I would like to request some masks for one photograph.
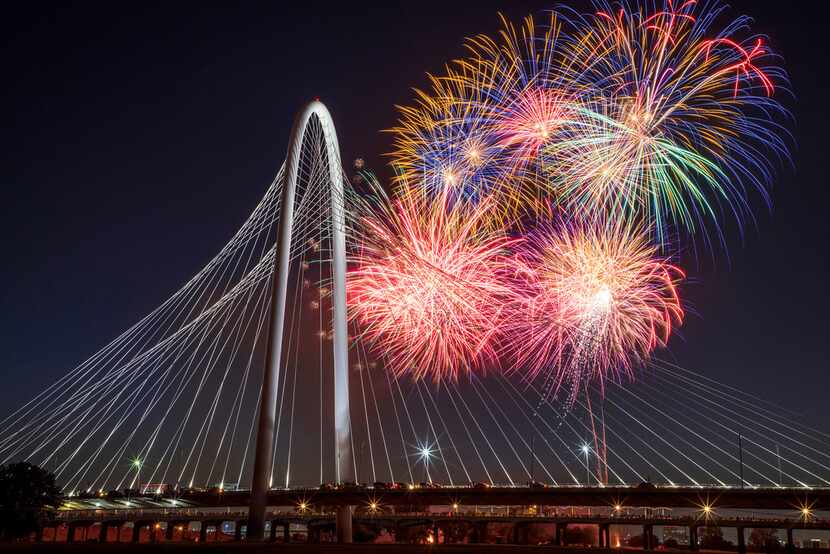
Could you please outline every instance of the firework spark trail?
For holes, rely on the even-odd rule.
[[[582,223],[560,224],[545,225],[529,235],[516,258],[518,288],[524,291],[524,296],[515,306],[511,342],[513,346],[514,370],[526,370],[528,379],[542,378],[552,397],[567,389],[567,403],[571,405],[582,388],[595,380],[602,389],[606,380],[618,380],[634,377],[634,370],[648,359],[655,348],[666,345],[674,325],[681,323],[684,315],[676,287],[684,275],[682,271],[658,256],[656,247],[649,244],[643,231],[623,225],[604,227]]]
[[[352,310],[350,317],[356,321],[375,351],[385,355],[395,376],[410,375],[415,379],[430,378],[436,382],[444,380],[456,381],[466,373],[497,364],[497,338],[511,291],[503,281],[509,269],[507,250],[516,241],[503,234],[483,234],[477,230],[479,220],[487,214],[488,205],[484,201],[470,215],[447,209],[448,196],[445,192],[429,206],[405,198],[394,203],[382,214],[368,215],[360,220],[363,228],[363,240],[356,257],[356,266],[347,276],[347,292]]]

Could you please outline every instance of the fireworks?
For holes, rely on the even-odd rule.
[[[410,375],[415,379],[430,378],[436,382],[443,380],[455,381],[466,373],[496,362],[496,337],[510,290],[502,281],[509,265],[506,250],[514,242],[499,233],[484,235],[476,230],[478,221],[487,211],[486,203],[481,204],[467,217],[446,209],[447,195],[443,193],[430,208],[408,200],[396,201],[382,216],[374,215],[362,219],[363,237],[355,269],[348,274],[347,289],[351,314],[376,352],[386,357],[388,367],[397,375]]]
[[[673,326],[682,322],[683,312],[676,287],[684,275],[682,271],[657,255],[657,248],[649,243],[644,232],[622,225],[603,227],[581,223],[570,225],[560,224],[556,226],[546,225],[531,234],[517,257],[517,274],[524,296],[517,308],[512,342],[515,355],[515,366],[528,372],[528,379],[542,377],[552,395],[567,387],[569,403],[583,387],[596,380],[601,388],[606,380],[633,376],[633,369],[647,360],[654,349],[667,343]]]
[[[544,27],[527,18],[518,28],[502,18],[503,29],[495,39],[481,34],[467,41],[467,56],[448,64],[445,75],[431,76],[429,89],[417,92],[415,106],[401,108],[391,156],[396,173],[395,203],[380,217],[367,217],[357,268],[350,276],[353,316],[379,351],[388,355],[394,372],[419,378],[456,379],[466,370],[506,365],[530,379],[544,379],[552,394],[567,390],[568,402],[591,384],[632,377],[658,347],[664,347],[684,314],[677,288],[685,274],[669,261],[669,251],[684,238],[708,240],[711,228],[722,238],[723,215],[733,216],[739,224],[748,216],[752,189],[765,201],[775,160],[787,157],[786,133],[778,120],[788,115],[773,95],[788,83],[764,37],[748,36],[749,18],[742,17],[722,26],[725,8],[716,1],[672,0],[645,3],[596,1],[592,14],[552,14]]]
[[[733,214],[740,222],[748,209],[747,189],[756,189],[765,200],[771,168],[770,160],[787,155],[774,116],[786,113],[773,96],[776,81],[786,84],[786,77],[761,37],[736,38],[750,23],[742,17],[723,27],[716,27],[724,9],[715,3],[701,7],[693,0],[665,1],[663,10],[648,10],[623,2],[617,9],[601,1],[595,14],[579,19],[564,49],[568,58],[576,61],[571,70],[574,79],[585,86],[576,109],[556,141],[548,145],[545,156],[553,194],[568,211],[608,219],[621,218],[652,223],[659,243],[666,244],[665,232],[672,227],[691,234],[710,224],[716,226],[723,213]]]
[[[463,209],[477,205],[484,198],[489,198],[492,206],[504,193],[509,169],[488,122],[489,103],[482,92],[489,88],[487,73],[480,71],[472,72],[462,67],[459,71],[450,70],[447,76],[441,78],[431,77],[432,86],[431,95],[418,91],[418,101],[415,107],[401,107],[399,126],[394,129],[396,149],[393,162],[399,194],[415,201],[429,201],[440,195],[447,196],[448,207]]]
[[[786,84],[786,76],[761,36],[742,37],[750,21],[743,17],[719,26],[725,8],[714,2],[701,6],[694,0],[665,0],[662,8],[598,0],[594,13],[562,19],[554,13],[545,27],[537,27],[530,17],[518,29],[506,21],[497,40],[481,35],[467,41],[469,56],[452,63],[445,77],[433,77],[431,91],[418,93],[418,106],[402,109],[392,164],[401,171],[402,194],[452,187],[465,199],[492,198],[502,217],[509,224],[554,203],[584,219],[624,219],[631,223],[645,223],[663,248],[680,232],[693,236],[714,228],[719,235],[723,215],[735,216],[740,224],[749,214],[749,190],[758,191],[765,202],[774,161],[788,156],[778,119],[788,114],[773,96],[777,86]]]
[[[416,106],[400,108],[399,124],[393,129],[395,150],[391,153],[399,194],[428,199],[447,189],[453,206],[475,204],[485,197],[490,198],[491,206],[486,222],[497,226],[513,222],[522,215],[536,212],[541,204],[537,179],[544,174],[540,165],[542,148],[552,140],[566,114],[568,102],[558,83],[557,59],[554,54],[559,25],[554,15],[549,27],[539,33],[530,17],[519,30],[504,20],[501,44],[483,35],[468,40],[469,56],[450,65],[444,77],[430,76],[430,91],[416,91]]]

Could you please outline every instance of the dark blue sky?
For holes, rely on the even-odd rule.
[[[487,2],[421,2],[376,8],[358,3],[245,3],[214,8],[201,3],[85,3],[74,8],[33,3],[3,16],[1,57],[3,72],[0,136],[0,183],[3,193],[0,233],[4,263],[0,276],[0,406],[15,407],[88,356],[165,299],[212,256],[250,212],[282,162],[292,115],[307,99],[320,96],[333,112],[346,161],[360,155],[380,172],[390,138],[378,131],[395,123],[394,105],[409,101],[410,87],[425,85],[425,71],[440,71],[443,61],[462,54],[463,37],[496,30],[498,9],[515,19],[551,6],[543,2]],[[809,12],[775,2],[734,1],[732,14],[749,13],[757,18],[756,30],[770,35],[791,74],[796,100],[786,100],[796,115],[794,168],[783,168],[775,181],[772,213],[759,212],[757,229],[729,238],[730,263],[703,259],[691,268],[686,295],[693,309],[680,337],[673,340],[670,354],[678,363],[793,408],[824,427],[830,379],[826,319],[830,306],[827,286],[828,230],[825,222],[828,202],[826,138],[829,127],[826,28],[827,8],[811,2]]]

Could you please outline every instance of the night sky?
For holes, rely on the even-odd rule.
[[[497,30],[499,9],[514,21],[552,6],[548,2],[412,2],[376,9],[356,3],[245,3],[220,7],[176,2],[86,3],[72,8],[32,2],[3,14],[0,176],[3,191],[0,233],[4,262],[0,277],[0,412],[4,415],[70,369],[163,301],[215,254],[256,204],[282,162],[293,115],[307,100],[320,96],[334,116],[346,163],[359,155],[380,175],[388,174],[381,153],[389,149],[390,137],[378,131],[395,124],[395,105],[409,102],[410,87],[426,85],[425,72],[440,72],[444,61],[463,54],[463,37]],[[684,289],[691,315],[663,357],[802,413],[811,423],[828,430],[826,403],[830,389],[826,317],[830,310],[827,282],[827,132],[829,124],[826,23],[830,8],[819,2],[764,2],[734,1],[731,14],[748,13],[756,18],[755,31],[768,34],[790,73],[795,97],[783,99],[795,115],[793,166],[781,168],[774,184],[772,213],[760,208],[756,227],[749,226],[743,239],[733,232],[728,238],[729,256],[701,257],[688,268],[691,283]]]

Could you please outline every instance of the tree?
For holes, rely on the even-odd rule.
[[[748,546],[750,551],[773,553],[782,549],[779,539],[777,529],[755,528],[749,533]]]
[[[0,466],[0,537],[4,540],[15,540],[41,529],[45,523],[52,521],[54,517],[54,510],[61,504],[61,494],[55,483],[54,475],[34,465],[24,462]]]
[[[734,546],[732,542],[728,541],[723,537],[723,533],[720,527],[712,526],[708,526],[700,528],[699,542],[701,549],[716,550],[733,550]]]

